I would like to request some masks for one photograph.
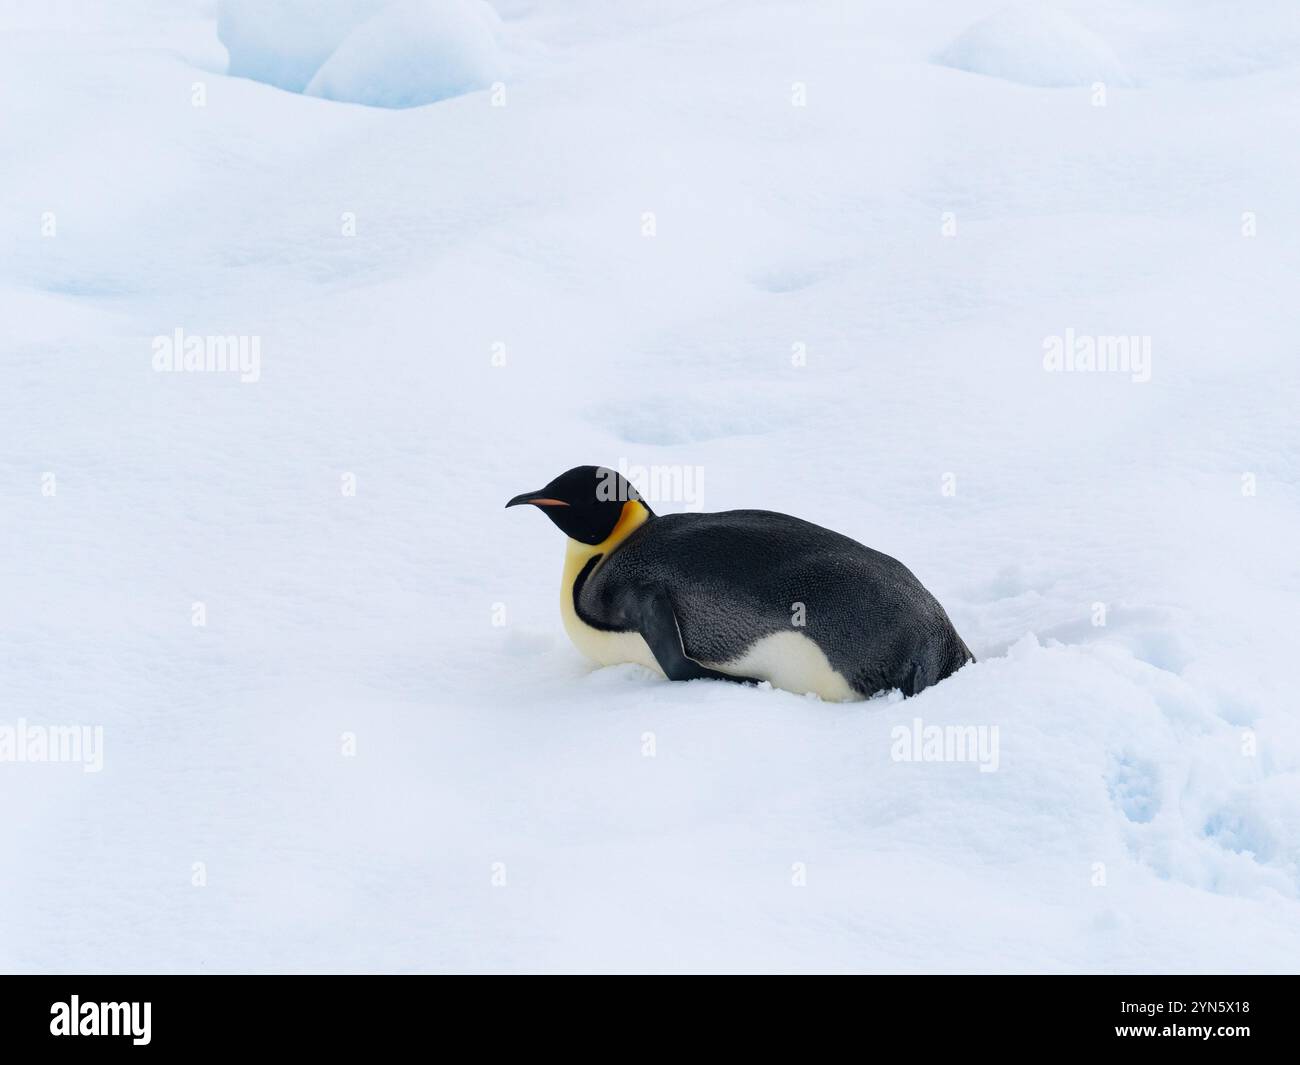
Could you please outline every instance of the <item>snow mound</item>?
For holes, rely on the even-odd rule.
[[[938,58],[940,65],[1032,86],[1055,87],[1086,85],[1096,82],[1123,84],[1128,81],[1118,57],[1106,41],[1063,13],[1035,7],[1013,5],[969,26]]]
[[[218,37],[229,52],[229,74],[263,82],[294,92],[301,92],[321,66],[352,31],[391,4],[390,0],[220,0],[217,17]]]
[[[328,99],[397,108],[429,103],[487,86],[499,77],[502,63],[496,37],[500,17],[484,0],[219,0],[217,34],[229,53],[229,74]]]
[[[423,105],[485,87],[500,77],[502,61],[495,34],[497,19],[490,6],[473,0],[406,0],[393,4],[355,30],[322,65],[305,89],[307,95],[380,107],[401,108]]]

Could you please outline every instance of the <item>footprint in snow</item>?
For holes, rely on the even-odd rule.
[[[1145,824],[1153,820],[1160,807],[1158,770],[1155,764],[1129,755],[1122,755],[1115,758],[1112,768],[1107,778],[1108,791],[1112,800],[1131,823]]]

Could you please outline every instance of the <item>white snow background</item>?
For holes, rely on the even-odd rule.
[[[23,971],[1267,971],[1300,969],[1300,716],[1297,711],[1300,341],[1300,17],[1294,3],[1066,2],[576,2],[287,3],[6,1],[0,9],[0,721],[103,726],[103,771],[67,764],[0,763],[0,968]],[[903,560],[942,602],[980,661],[918,696],[842,704],[708,681],[671,685],[632,665],[593,671],[563,637],[557,601],[563,538],[541,515],[502,504],[578,463],[702,470],[704,510],[767,507],[822,523]],[[260,377],[153,371],[153,343],[175,331],[260,338]],[[893,760],[890,731],[914,721],[999,728],[999,767]],[[1044,340],[1065,333],[1150,337],[1152,377],[1044,370]]]

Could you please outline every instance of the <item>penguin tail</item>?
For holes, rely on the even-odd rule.
[[[951,675],[968,663],[977,661],[961,637],[956,637],[955,646],[950,644],[941,652],[931,651],[913,659],[899,687],[905,697],[911,697]]]

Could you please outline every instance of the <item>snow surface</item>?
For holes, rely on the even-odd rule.
[[[1113,51],[1133,85],[1038,89],[1018,73],[1056,62],[1030,34],[997,42],[998,78],[954,70],[934,58],[1003,5],[955,0],[925,4],[552,2],[499,4],[508,86],[404,110],[348,106],[251,80],[304,88],[359,5],[263,25],[283,62],[222,32],[214,3],[19,4],[0,43],[3,390],[0,394],[1,721],[103,726],[104,766],[0,763],[0,967],[22,971],[579,970],[1265,971],[1300,969],[1300,728],[1296,678],[1300,240],[1300,43],[1292,4],[1105,2],[1052,7]],[[944,604],[980,662],[917,697],[841,705],[710,681],[672,686],[633,666],[591,671],[564,640],[556,601],[563,542],[542,516],[501,505],[573,464],[698,467],[705,508],[769,507],[826,524],[905,561]],[[923,723],[998,727],[999,767],[893,760],[894,728]],[[154,343],[175,332],[259,338],[260,374],[154,372]],[[1151,374],[1045,371],[1044,342],[1067,334],[1150,338]]]
[[[217,32],[229,55],[228,74],[261,81],[295,92],[304,90],[315,74],[352,32],[388,8],[391,0],[261,0],[217,0]]]
[[[431,103],[491,85],[502,73],[502,61],[486,5],[456,0],[401,0],[354,30],[316,72],[304,91],[307,95],[384,107],[408,107]]]
[[[496,35],[500,20],[493,7],[479,0],[218,0],[217,32],[229,55],[228,73],[331,100],[397,108],[427,104],[491,85],[504,72]]]
[[[940,61],[956,69],[998,77],[1035,86],[1057,86],[1088,85],[1096,82],[1125,84],[1128,80],[1116,55],[1105,41],[1075,20],[1055,9],[1037,4],[1011,6],[979,21],[963,32],[943,54]]]

